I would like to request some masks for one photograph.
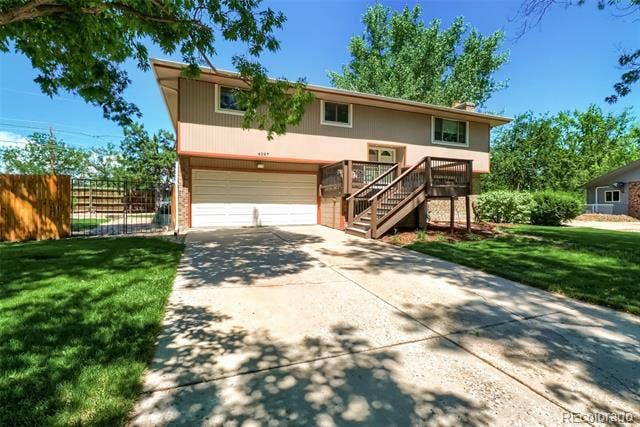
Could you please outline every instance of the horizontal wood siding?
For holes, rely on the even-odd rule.
[[[341,221],[342,210],[341,205],[341,197],[321,197],[320,200],[321,224],[330,228],[339,229],[343,228],[344,221]]]
[[[70,235],[71,205],[71,184],[69,176],[21,175],[0,175],[0,241],[40,240],[66,237]]]
[[[256,129],[242,130],[242,116],[215,112],[215,89],[213,83],[200,81],[182,80],[179,101],[180,121],[179,125],[180,149],[182,154],[222,157],[226,156],[258,158],[295,161],[300,160],[330,162],[346,159],[367,160],[368,145],[379,144],[405,148],[407,166],[426,155],[457,158],[474,160],[474,169],[478,172],[487,172],[489,168],[489,124],[470,122],[469,137],[470,147],[449,147],[431,143],[431,115],[386,109],[378,107],[353,105],[353,128],[347,128],[320,124],[320,100],[316,99],[309,106],[300,124],[290,127],[287,133],[268,142],[265,132]]]

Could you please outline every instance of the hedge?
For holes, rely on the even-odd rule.
[[[482,193],[478,198],[475,210],[476,215],[480,220],[498,223],[529,223],[539,225],[559,225],[576,217],[582,212],[582,203],[574,194],[550,191],[545,191],[533,193],[503,190]]]

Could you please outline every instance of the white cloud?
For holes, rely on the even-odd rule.
[[[0,130],[0,148],[5,147],[11,147],[22,146],[28,143],[27,138],[19,134],[14,133]]]

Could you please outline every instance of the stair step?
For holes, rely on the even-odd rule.
[[[367,230],[363,230],[356,228],[351,227],[353,226],[347,226],[344,231],[348,234],[349,234],[360,237],[367,238],[369,237],[369,231]]]
[[[354,223],[348,226],[349,227],[356,229],[367,231],[370,230],[370,224],[366,223],[364,223],[354,222]]]
[[[370,227],[370,221],[359,221],[361,220],[353,222],[355,223],[352,224],[361,228],[369,229]]]

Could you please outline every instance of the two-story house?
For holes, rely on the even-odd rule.
[[[422,203],[426,197],[468,196],[478,186],[472,185],[481,174],[489,172],[489,141],[491,128],[509,122],[508,118],[476,112],[470,102],[447,107],[311,85],[306,88],[315,95],[300,123],[289,128],[286,134],[268,141],[265,131],[241,128],[243,111],[235,104],[232,88],[243,86],[236,73],[203,68],[198,79],[185,79],[179,74],[184,64],[154,59],[152,66],[177,135],[177,222],[181,228],[191,227],[322,224],[338,228],[348,227],[365,235],[376,237]],[[436,190],[438,184],[452,186],[453,191]]]

